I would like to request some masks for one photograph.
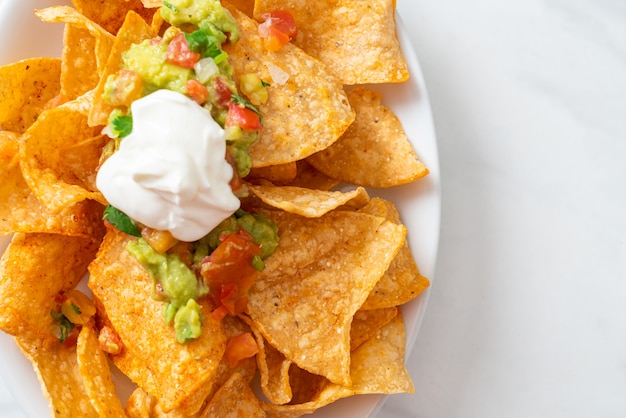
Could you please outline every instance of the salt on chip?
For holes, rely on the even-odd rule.
[[[91,403],[79,371],[75,346],[67,346],[57,342],[47,347],[38,346],[26,339],[16,338],[19,347],[24,354],[31,362],[41,384],[44,397],[48,400],[49,408],[58,417],[70,417],[99,418],[100,416]]]
[[[359,208],[366,205],[369,200],[369,196],[366,190],[362,186],[348,192],[336,191],[325,191],[289,186],[257,186],[249,185],[249,189],[253,193],[268,205],[292,213],[311,218],[319,217],[330,211],[346,205]]]
[[[60,88],[60,82],[61,60],[57,58],[32,58],[0,67],[0,130],[11,131],[22,133],[33,123],[44,109],[49,101],[59,94]]]
[[[76,351],[79,371],[83,381],[86,393],[87,393],[92,405],[101,418],[118,418],[124,416],[124,410],[120,400],[115,393],[115,387],[111,377],[111,372],[106,354],[101,350],[98,338],[98,331],[94,328],[92,323],[87,323],[80,331],[77,342]]]
[[[329,147],[308,158],[307,161],[317,169],[328,176],[345,182],[370,187],[388,187],[409,183],[428,174],[428,169],[418,158],[399,120],[390,109],[381,104],[381,95],[362,86],[358,86],[348,91],[349,100],[356,111],[356,119],[340,139]]]
[[[263,13],[278,10],[285,10],[291,13],[298,28],[298,36],[293,42],[309,54],[321,60],[342,83],[348,85],[358,84],[400,82],[406,81],[409,77],[408,67],[400,47],[396,32],[395,11],[395,0],[369,1],[340,0],[328,1],[286,0],[256,0],[254,11],[255,18],[261,21]]]
[[[285,405],[262,404],[271,417],[289,418],[311,413],[339,399],[354,395],[365,394],[375,394],[414,393],[414,386],[404,364],[405,350],[405,331],[402,317],[399,313],[387,324],[379,329],[377,333],[362,344],[352,354],[350,372],[352,380],[352,385],[348,387],[322,381],[317,376],[299,372],[299,383],[294,382],[294,386],[305,388],[314,388],[308,391],[308,396],[300,397],[301,403]]]
[[[105,310],[105,314],[123,342],[125,347],[121,354],[112,356],[113,363],[135,383],[157,399],[165,413],[178,407],[214,378],[225,350],[226,340],[222,324],[211,316],[211,306],[201,301],[203,318],[202,333],[198,338],[183,344],[177,343],[173,327],[165,323],[162,313],[163,303],[152,299],[152,279],[142,265],[125,248],[131,237],[111,228],[107,233],[96,258],[89,267],[90,276],[88,285]],[[200,397],[196,400],[200,405],[204,400]]]
[[[428,278],[422,276],[414,260],[406,239],[402,247],[383,276],[376,285],[364,303],[361,309],[374,309],[387,308],[405,303],[413,299],[430,285]],[[394,204],[381,198],[372,198],[368,204],[359,211],[382,217],[397,224],[401,223],[400,216]]]
[[[323,190],[331,190],[341,182],[337,180],[329,177],[313,167],[305,160],[301,160],[297,162],[297,174],[293,181],[289,183],[290,186],[301,187],[305,187],[310,189]]]
[[[297,172],[297,165],[295,161],[290,163],[254,168],[251,169],[245,180],[255,183],[266,181],[268,181],[273,184],[283,184],[291,182],[296,178]]]
[[[65,25],[62,58],[61,87],[61,95],[63,99],[71,100],[96,87],[99,77],[95,52],[96,48],[96,38],[91,35],[88,30],[74,25]]]
[[[106,125],[110,114],[116,108],[105,102],[102,97],[104,90],[106,81],[108,76],[116,73],[121,67],[122,54],[129,49],[132,44],[154,37],[155,33],[150,25],[138,14],[129,10],[123,23],[116,36],[105,66],[104,70],[94,94],[94,100],[89,115],[89,125],[93,126]]]
[[[257,141],[250,146],[253,167],[261,167],[288,163],[300,160],[333,144],[354,120],[354,112],[351,108],[341,84],[326,69],[322,63],[306,54],[294,45],[288,44],[276,52],[268,52],[263,45],[263,41],[258,34],[257,23],[232,6],[224,3],[225,7],[232,13],[241,30],[241,38],[233,44],[225,44],[224,49],[229,55],[229,60],[234,70],[234,76],[236,83],[243,74],[257,73],[261,79],[269,83],[268,89],[269,99],[265,104],[260,105],[259,109],[263,115],[264,124]],[[277,80],[273,79],[270,70],[276,75],[277,69],[285,76]]]
[[[243,319],[250,323],[251,328],[259,349],[257,356],[257,361],[260,378],[260,386],[265,396],[272,402],[276,404],[284,404],[289,402],[292,398],[292,392],[289,379],[289,372],[292,361],[285,358],[285,356],[275,348],[268,343],[258,329],[247,316],[242,316]]]
[[[24,133],[20,153],[20,163],[24,178],[39,200],[50,210],[55,213],[78,202],[88,199],[98,200],[104,204],[107,203],[99,192],[88,190],[83,182],[66,162],[62,150],[66,148],[80,143],[99,134],[98,129],[87,126],[87,117],[79,110],[73,106],[73,102],[68,102],[63,105],[43,112],[32,126]]]
[[[54,6],[44,9],[36,10],[35,13],[39,18],[46,22],[61,22],[79,27],[87,30],[95,39],[95,56],[98,73],[102,73],[106,61],[114,41],[114,37],[99,25],[73,8],[68,6]]]
[[[389,265],[404,241],[406,228],[373,216],[345,211],[333,211],[319,218],[307,218],[283,212],[272,212],[267,214],[278,226],[280,238],[278,246],[274,254],[266,259],[265,269],[259,274],[250,290],[247,312],[265,338],[288,358],[304,369],[324,376],[336,383],[350,385],[350,326],[353,316]],[[374,263],[364,263],[364,259]]]
[[[161,1],[154,5],[145,5],[139,0],[72,0],[74,7],[81,13],[102,27],[110,33],[115,35],[122,25],[128,11],[133,11],[140,15],[146,22],[150,22],[157,9],[155,8],[161,6]]]
[[[249,385],[247,379],[239,373],[235,372],[214,395],[207,407],[200,416],[205,418],[241,417],[252,418],[256,417],[263,418],[267,417],[259,402]]]
[[[375,334],[383,326],[390,322],[398,313],[398,307],[393,307],[370,310],[360,310],[356,312],[353,318],[350,335],[351,339],[351,351],[353,351]]]
[[[59,310],[59,303],[54,300],[59,294],[74,288],[87,271],[87,265],[94,257],[98,247],[98,241],[92,238],[74,237],[55,234],[30,234],[16,233],[1,259],[0,264],[0,329],[9,334],[33,341],[39,346],[59,343],[54,331],[57,326],[49,312]]]

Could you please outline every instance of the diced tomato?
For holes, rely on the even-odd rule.
[[[108,353],[113,355],[121,353],[124,347],[124,345],[118,333],[114,330],[112,326],[106,325],[100,329],[98,340],[100,348],[104,351]]]
[[[258,114],[252,110],[240,105],[231,102],[228,105],[228,111],[225,122],[225,127],[238,126],[245,130],[259,130],[263,128]]]
[[[192,51],[191,50],[183,33],[179,33],[169,43],[166,53],[166,61],[185,68],[193,68],[200,58],[200,54]]]
[[[265,21],[258,26],[258,33],[265,41],[265,47],[270,51],[275,52],[290,41],[296,38],[298,31],[293,17],[289,12],[282,10],[270,12],[262,14],[262,16]]]
[[[229,363],[230,367],[235,367],[240,360],[254,356],[259,352],[258,346],[253,336],[249,333],[244,333],[230,339],[227,345],[226,350],[224,355]]]
[[[216,77],[215,79],[214,86],[215,92],[217,96],[217,103],[223,107],[227,107],[231,100],[232,92],[229,86],[223,81],[221,77]]]
[[[246,231],[240,228],[238,232],[221,237],[222,242],[212,253],[202,261],[201,274],[205,282],[209,287],[211,295],[219,311],[223,305],[228,312],[234,315],[244,311],[247,303],[247,293],[251,286],[257,273],[256,269],[251,264],[253,257],[260,255],[260,247],[254,243],[251,235]],[[222,313],[214,311],[215,315]]]
[[[191,79],[186,82],[185,87],[188,95],[195,101],[200,105],[204,104],[207,100],[208,96],[208,89],[201,83],[197,80]]]

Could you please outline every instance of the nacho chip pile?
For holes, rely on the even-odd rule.
[[[95,186],[95,178],[108,137],[102,131],[113,108],[101,98],[107,77],[119,70],[122,54],[133,44],[162,34],[166,25],[158,12],[162,1],[116,0],[74,0],[73,7],[60,6],[34,11],[45,23],[65,25],[62,58],[32,58],[0,68],[0,234],[13,236],[0,262],[0,329],[13,336],[36,371],[54,417],[294,417],[309,414],[341,398],[364,394],[414,393],[414,386],[404,366],[405,334],[400,307],[428,287],[430,281],[421,275],[408,246],[406,229],[393,202],[374,197],[368,188],[388,188],[415,181],[428,174],[397,118],[382,102],[384,98],[364,84],[404,82],[410,76],[396,36],[393,0],[373,2],[238,0],[222,4],[234,17],[242,33],[237,42],[224,46],[238,84],[243,74],[255,73],[268,82],[268,100],[259,106],[265,123],[250,151],[253,169],[244,181],[249,194],[242,198],[242,209],[269,217],[279,229],[279,244],[251,285],[243,313],[217,318],[212,298],[202,298],[202,335],[184,345],[176,341],[174,330],[163,321],[162,304],[153,298],[154,283],[142,265],[125,248],[137,238],[104,225],[102,218],[107,201]],[[275,51],[268,51],[257,29],[266,12],[278,10],[290,11],[299,29],[296,39]],[[129,398],[119,398],[114,381],[121,372],[135,385]]]

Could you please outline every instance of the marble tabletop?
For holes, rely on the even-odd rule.
[[[626,409],[626,0],[440,0],[397,0],[397,6],[421,63],[430,97],[438,139],[442,185],[442,219],[438,262],[426,317],[407,363],[417,392],[388,398],[377,418],[625,417]],[[0,383],[0,417],[23,418],[9,391]]]

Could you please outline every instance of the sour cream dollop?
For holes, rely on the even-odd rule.
[[[98,172],[96,182],[98,188],[110,204],[128,215],[132,219],[153,229],[170,231],[175,238],[189,242],[199,240],[240,207],[240,200],[233,194],[229,183],[233,175],[233,167],[225,160],[226,148],[223,129],[214,121],[209,112],[184,95],[168,90],[159,90],[131,103],[133,126],[132,133],[122,139],[119,149],[103,163]]]

